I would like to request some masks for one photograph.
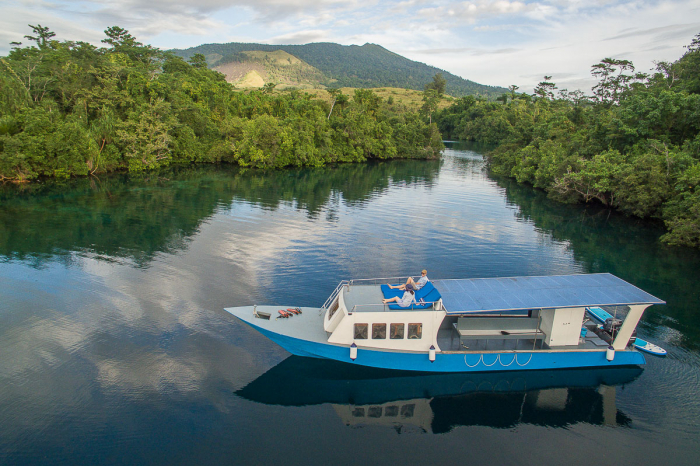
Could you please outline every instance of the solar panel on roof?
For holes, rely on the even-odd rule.
[[[559,276],[494,278],[449,280],[437,280],[432,282],[442,296],[444,306],[448,314],[497,311],[507,311],[575,307],[614,305],[653,304],[665,304],[665,302],[609,273],[595,274],[563,275]]]

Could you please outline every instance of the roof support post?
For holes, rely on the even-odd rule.
[[[639,304],[637,305],[630,305],[630,310],[621,327],[612,345],[615,350],[624,350],[626,347],[633,332],[642,316],[645,309],[651,305],[649,304]]]

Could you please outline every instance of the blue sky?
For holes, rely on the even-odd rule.
[[[106,27],[117,25],[127,29],[141,41],[162,48],[184,48],[204,43],[247,42],[298,44],[313,42],[336,42],[344,45],[374,43],[414,60],[426,63],[480,83],[505,86],[516,84],[524,91],[531,91],[546,73],[561,88],[589,90],[595,82],[590,75],[590,67],[605,57],[632,59],[638,71],[650,71],[655,60],[675,60],[682,55],[684,48],[700,30],[700,0],[623,1],[611,0],[470,1],[276,0],[122,0],[0,0],[0,54],[8,53],[10,41],[19,40],[30,31],[26,24],[49,26],[60,40],[85,40],[98,44]]]

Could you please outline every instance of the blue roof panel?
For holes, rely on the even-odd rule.
[[[650,304],[665,304],[665,302],[611,274],[589,274],[531,277],[519,277],[451,280],[436,280],[432,282],[442,296],[444,306],[448,314],[455,314],[475,312],[501,311],[613,305]]]

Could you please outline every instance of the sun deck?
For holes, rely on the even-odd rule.
[[[354,285],[343,289],[343,298],[346,306],[349,312],[395,312],[386,305],[382,304],[383,295],[379,284],[371,285]],[[400,311],[411,311],[411,308],[405,308]],[[432,310],[432,306],[421,310]]]

